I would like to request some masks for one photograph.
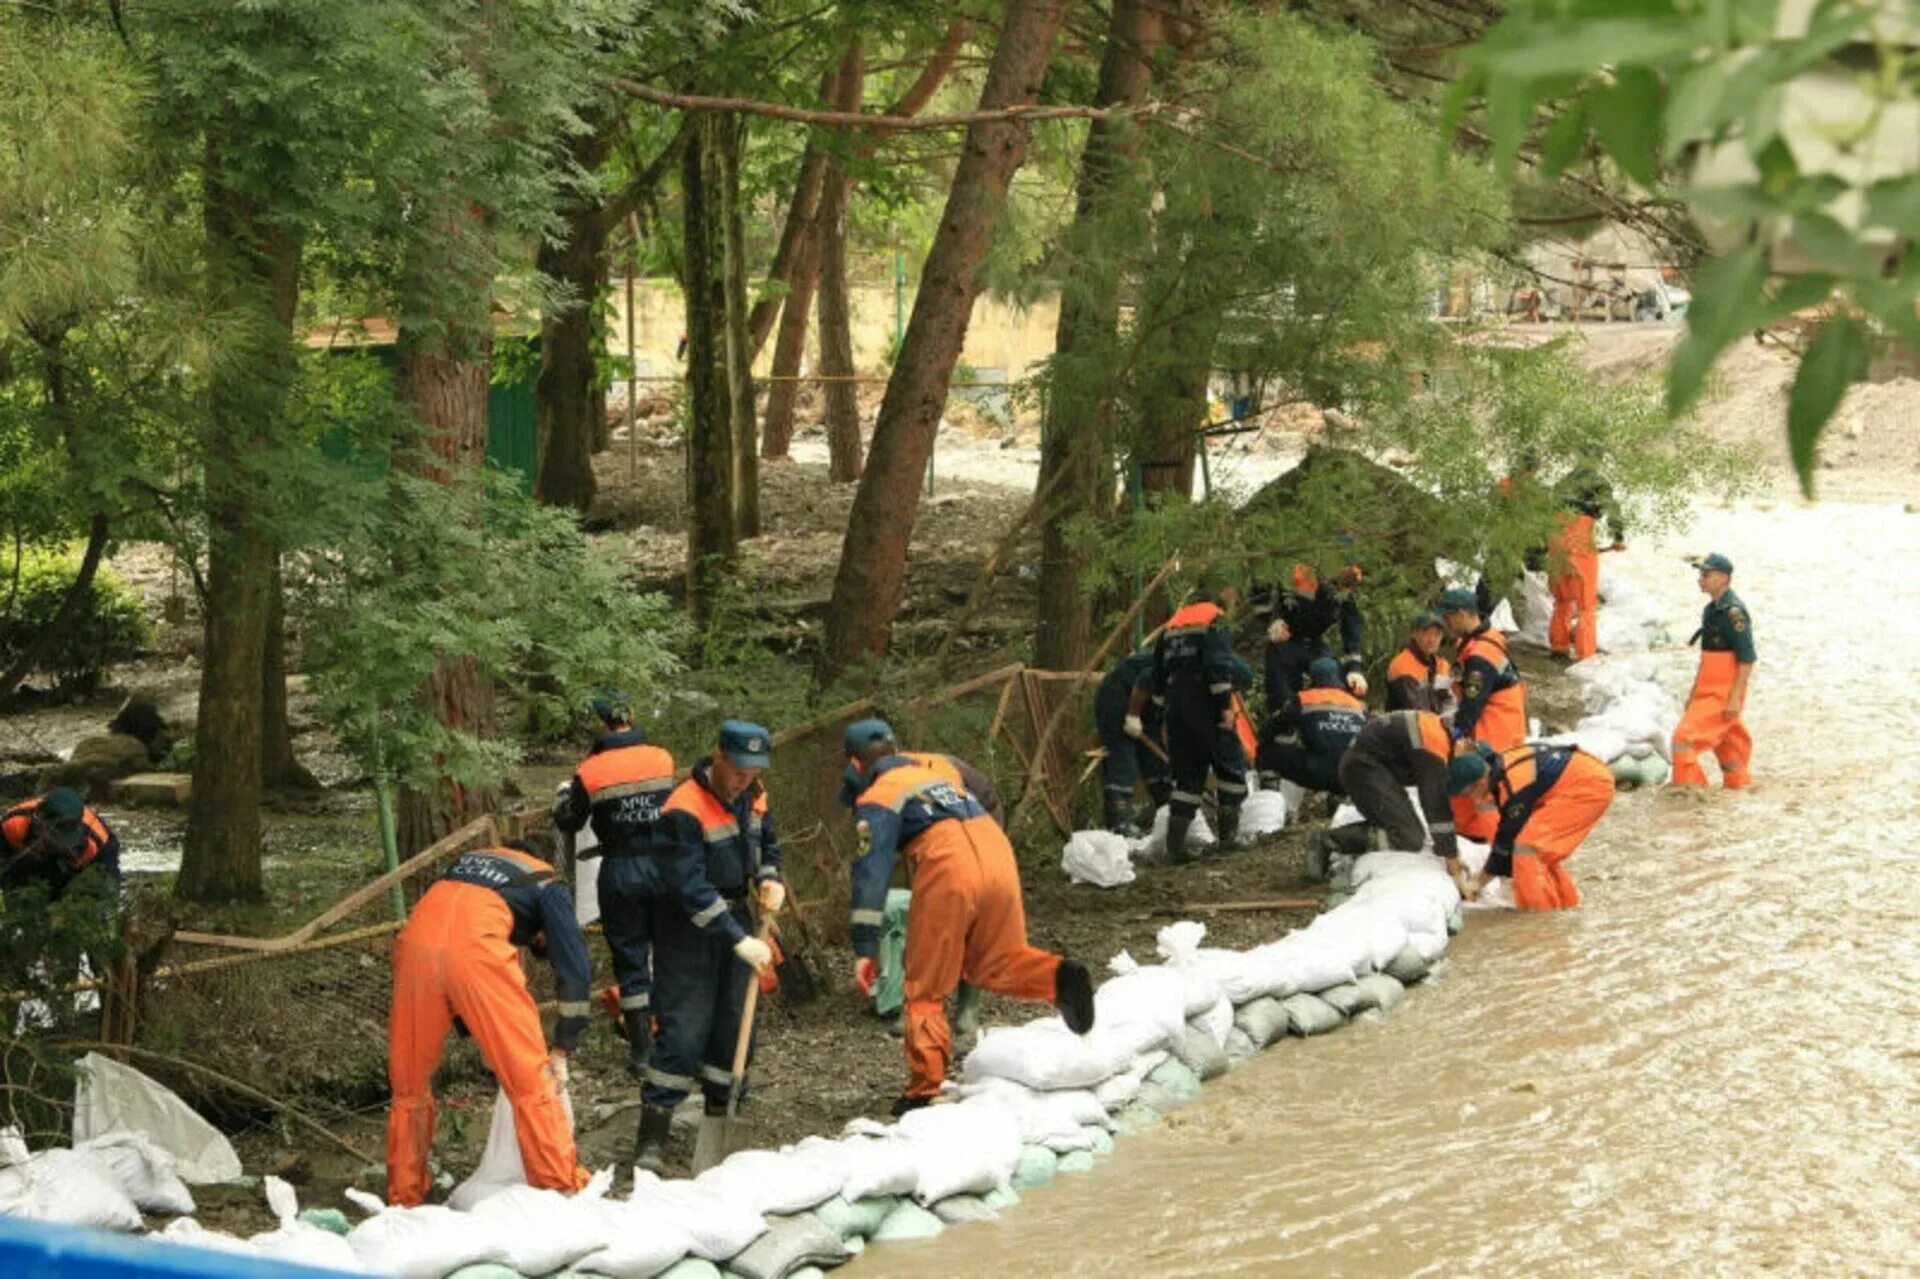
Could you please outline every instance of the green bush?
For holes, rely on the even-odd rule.
[[[137,594],[103,568],[97,574],[75,617],[63,628],[35,668],[52,678],[62,691],[85,694],[94,690],[107,666],[136,657],[150,641],[150,627]],[[17,590],[0,616],[0,667],[12,664],[50,626],[79,570],[77,557],[53,555],[29,555],[22,564]],[[0,604],[6,604],[11,587],[11,576],[0,575]]]

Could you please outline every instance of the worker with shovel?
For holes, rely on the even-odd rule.
[[[759,724],[731,719],[722,726],[718,746],[667,799],[655,831],[653,852],[667,892],[654,903],[651,933],[654,950],[653,1005],[658,1031],[643,1079],[643,1106],[637,1164],[654,1172],[663,1168],[673,1109],[699,1084],[706,1105],[694,1156],[696,1173],[723,1157],[737,1048],[751,1045],[751,1026],[745,1023],[748,989],[773,960],[770,944],[754,931],[754,906],[767,921],[785,902],[781,854],[760,776],[770,765],[771,734]]]
[[[884,901],[896,856],[906,854],[913,894],[908,920],[905,981],[908,1088],[892,1107],[896,1116],[930,1103],[940,1092],[952,1054],[952,1036],[944,1004],[960,982],[1015,998],[1054,1002],[1071,1031],[1082,1035],[1094,1024],[1093,988],[1085,965],[1028,945],[1018,868],[1008,837],[950,771],[896,755],[875,760],[863,770],[868,782],[855,807],[864,851],[852,867],[852,939],[857,958],[855,980],[867,991],[876,979]]]
[[[1133,836],[1141,833],[1131,811],[1137,782],[1144,779],[1154,808],[1167,804],[1172,788],[1164,749],[1158,744],[1163,728],[1151,702],[1146,703],[1147,715],[1131,715],[1133,692],[1149,677],[1153,664],[1153,650],[1146,647],[1121,659],[1098,683],[1093,703],[1095,726],[1105,754],[1101,761],[1104,829]]]

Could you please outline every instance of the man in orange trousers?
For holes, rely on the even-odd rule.
[[[1548,548],[1549,585],[1554,604],[1549,627],[1549,645],[1554,658],[1576,662],[1593,656],[1598,650],[1599,558],[1594,531],[1603,517],[1613,540],[1608,550],[1625,550],[1624,523],[1608,483],[1589,467],[1579,467],[1556,486],[1565,507],[1558,532]]]
[[[1720,763],[1724,787],[1737,790],[1749,786],[1752,740],[1742,718],[1749,682],[1756,659],[1750,614],[1730,586],[1733,565],[1727,557],[1715,552],[1695,564],[1701,591],[1711,597],[1694,638],[1701,644],[1701,662],[1690,697],[1672,742],[1673,786],[1703,786],[1708,782],[1699,755],[1710,751]]]
[[[411,1207],[423,1202],[430,1185],[427,1165],[436,1114],[431,1088],[449,1029],[460,1028],[474,1038],[512,1106],[522,1162],[530,1186],[571,1192],[586,1185],[561,1091],[567,1060],[588,1020],[591,971],[585,939],[575,919],[572,895],[553,867],[516,845],[464,853],[423,895],[394,943],[389,1075],[392,1095],[386,1146],[389,1203]],[[555,969],[560,1013],[551,1054],[519,959],[520,946],[544,947]]]
[[[905,852],[912,891],[905,958],[906,1050],[910,1075],[907,1091],[893,1104],[896,1116],[929,1103],[939,1094],[952,1055],[952,1038],[944,1003],[962,980],[975,987],[1016,998],[1054,1002],[1070,1030],[1084,1035],[1094,1018],[1091,976],[1083,964],[1028,945],[1017,862],[1005,834],[949,767],[932,767],[899,754],[863,765],[864,787],[855,808],[865,852],[852,866],[852,940],[857,957],[856,982],[868,992],[876,979],[883,906],[895,858]]]
[[[1615,780],[1606,762],[1575,748],[1524,745],[1497,753],[1482,746],[1463,750],[1449,765],[1448,789],[1454,796],[1477,803],[1491,803],[1500,814],[1484,872],[1462,883],[1463,894],[1471,900],[1491,877],[1511,876],[1516,906],[1527,911],[1577,907],[1580,898],[1565,863],[1607,811],[1615,794]]]

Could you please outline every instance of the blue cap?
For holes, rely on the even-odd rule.
[[[1330,657],[1320,657],[1311,661],[1306,669],[1310,683],[1315,687],[1340,687],[1342,683],[1341,669],[1338,663]]]
[[[887,721],[877,718],[868,718],[851,723],[845,731],[843,739],[844,753],[850,756],[856,755],[873,743],[893,739],[894,733]]]
[[[602,722],[610,726],[629,722],[632,717],[631,700],[627,692],[611,689],[602,689],[595,692],[589,701],[589,708]]]
[[[1717,571],[1731,575],[1733,571],[1733,564],[1725,555],[1715,552],[1694,563],[1693,567],[1699,571]]]
[[[1458,796],[1486,777],[1490,771],[1487,758],[1477,746],[1467,750],[1452,759],[1448,768],[1447,791],[1450,796]]]
[[[752,722],[741,720],[727,720],[721,727],[719,747],[735,766],[743,768],[766,768],[770,766],[771,735],[765,727]]]
[[[79,848],[85,842],[86,830],[83,820],[85,804],[78,792],[68,787],[56,787],[46,792],[33,814],[40,833],[56,847],[68,853]]]
[[[1422,611],[1414,616],[1410,630],[1416,632],[1435,627],[1443,627],[1444,623],[1439,615],[1432,611]]]
[[[1475,591],[1465,588],[1451,588],[1442,593],[1437,610],[1442,613],[1458,611],[1479,612],[1479,601]]]

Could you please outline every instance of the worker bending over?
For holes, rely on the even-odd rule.
[[[571,1123],[562,1096],[567,1061],[588,1021],[591,972],[586,943],[574,915],[572,895],[553,867],[519,844],[463,853],[421,897],[394,943],[389,1070],[392,1097],[386,1147],[388,1202],[406,1207],[422,1204],[430,1186],[428,1163],[436,1122],[432,1085],[450,1028],[470,1033],[513,1108],[515,1131],[528,1185],[569,1192],[585,1186],[588,1173],[578,1165]],[[550,1052],[517,950],[523,945],[551,958],[560,1009]]]
[[[734,1058],[749,980],[771,962],[771,946],[754,932],[753,906],[768,918],[783,907],[782,858],[760,774],[770,766],[770,733],[759,724],[731,719],[722,725],[718,746],[668,797],[653,835],[654,856],[666,893],[655,899],[651,926],[654,960],[653,1007],[658,1030],[644,1075],[638,1163],[652,1172],[663,1166],[673,1110],[698,1083],[704,1097],[705,1115],[692,1160],[696,1174],[721,1157]]]
[[[86,803],[75,790],[56,786],[41,796],[23,801],[0,816],[0,892],[36,883],[46,886],[49,900],[58,900],[85,871],[96,868],[118,885],[121,878],[118,838]]]
[[[1219,601],[1207,600],[1186,605],[1171,616],[1156,641],[1153,666],[1145,688],[1135,689],[1127,731],[1133,736],[1150,698],[1158,701],[1163,714],[1172,783],[1165,857],[1175,865],[1187,860],[1186,839],[1211,771],[1218,793],[1221,846],[1231,847],[1236,837],[1241,806],[1245,798],[1248,761],[1237,729],[1242,717],[1235,703],[1232,635],[1222,603],[1232,604],[1233,588],[1224,589]]]
[[[1154,809],[1169,802],[1172,785],[1162,742],[1164,730],[1157,704],[1152,701],[1150,678],[1154,661],[1154,650],[1145,647],[1121,659],[1100,681],[1094,697],[1094,719],[1100,742],[1106,753],[1101,762],[1103,790],[1103,825],[1106,830],[1135,835],[1139,828],[1131,812],[1137,782],[1144,779]],[[1141,716],[1132,716],[1134,690],[1144,688],[1147,692]]]
[[[992,779],[984,770],[957,756],[928,752],[911,752],[901,748],[891,727],[884,719],[870,718],[850,724],[843,734],[843,746],[848,759],[840,795],[841,802],[851,808],[870,780],[871,766],[879,760],[897,756],[936,770],[951,770],[954,780],[971,794],[1003,830],[1006,824],[1005,810]]]
[[[1454,747],[1446,722],[1428,711],[1394,711],[1364,725],[1340,765],[1340,782],[1365,823],[1331,832],[1338,850],[1357,856],[1375,841],[1388,850],[1418,851],[1431,839],[1433,852],[1445,859],[1450,873],[1460,874],[1454,818],[1448,790],[1448,771]],[[1420,802],[1418,813],[1407,797],[1407,789],[1414,789]],[[1351,832],[1343,842],[1341,832]]]
[[[1690,696],[1672,743],[1672,785],[1704,786],[1707,780],[1699,756],[1710,751],[1720,763],[1724,787],[1735,790],[1749,786],[1752,740],[1742,718],[1751,673],[1757,660],[1749,611],[1731,588],[1732,562],[1717,552],[1696,563],[1700,589],[1710,597],[1694,639],[1701,643],[1701,661]]]
[[[1349,565],[1331,586],[1322,584],[1308,565],[1295,563],[1288,583],[1271,589],[1257,614],[1269,616],[1268,643],[1265,653],[1265,698],[1270,713],[1304,688],[1308,664],[1317,658],[1332,656],[1326,633],[1337,629],[1343,650],[1342,669],[1345,680],[1354,695],[1365,698],[1368,686],[1364,677],[1364,623],[1353,593],[1364,577],[1358,565]]]
[[[1558,528],[1548,547],[1547,567],[1553,606],[1548,633],[1552,656],[1566,660],[1584,660],[1598,652],[1599,560],[1595,532],[1599,519],[1606,518],[1613,551],[1624,550],[1624,522],[1609,485],[1598,473],[1584,466],[1575,469],[1556,487],[1563,509]]]
[[[1446,631],[1439,615],[1424,611],[1415,618],[1406,644],[1391,660],[1387,672],[1386,709],[1390,711],[1409,710],[1426,711],[1450,720],[1454,711],[1453,666],[1440,651]]]
[[[1565,863],[1607,811],[1616,793],[1612,771],[1603,760],[1575,748],[1524,745],[1497,752],[1483,746],[1465,747],[1450,763],[1448,789],[1452,795],[1478,803],[1489,802],[1500,813],[1484,872],[1462,881],[1463,896],[1473,900],[1491,877],[1512,876],[1515,906],[1526,911],[1577,907],[1580,898]]]
[[[1342,794],[1339,774],[1341,761],[1366,722],[1366,705],[1346,688],[1340,668],[1331,658],[1316,658],[1308,667],[1309,685],[1270,718],[1263,732],[1257,763],[1263,774],[1271,772],[1311,792]]]
[[[674,788],[674,762],[668,751],[647,744],[645,733],[634,725],[627,695],[608,691],[594,697],[591,707],[606,727],[552,812],[556,828],[570,835],[590,825],[598,844],[597,891],[601,920],[619,990],[619,1008],[629,1047],[629,1069],[637,1078],[643,1074],[651,1054],[651,924],[656,901],[665,892],[653,853],[653,832],[667,796]]]
[[[1005,834],[950,770],[897,755],[874,760],[864,771],[868,781],[855,806],[864,852],[852,865],[852,941],[857,957],[856,980],[864,991],[875,981],[884,902],[896,857],[905,853],[912,892],[905,953],[905,1049],[909,1070],[908,1089],[892,1106],[895,1116],[929,1103],[939,1094],[952,1056],[952,1038],[944,1003],[960,982],[1011,997],[1055,1003],[1070,1030],[1084,1035],[1094,1017],[1091,976],[1082,964],[1028,945],[1017,862]]]

